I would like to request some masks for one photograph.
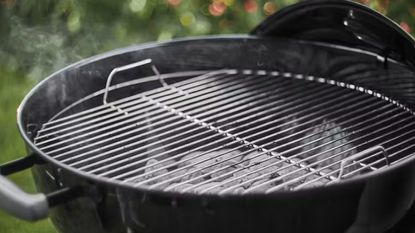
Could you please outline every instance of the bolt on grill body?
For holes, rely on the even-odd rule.
[[[361,174],[377,170],[401,161],[415,151],[415,117],[397,103],[370,90],[326,79],[273,71],[224,69],[193,76],[181,81],[169,81],[173,77],[186,77],[185,73],[171,74],[162,74],[153,66],[154,75],[152,80],[160,80],[161,87],[107,103],[112,76],[117,72],[112,72],[103,95],[103,104],[74,114],[58,116],[45,123],[35,139],[35,144],[46,154],[67,165],[94,175],[145,188],[179,192],[214,193],[220,194],[262,192],[267,193],[284,190],[292,190],[327,185]],[[125,68],[149,64],[151,59],[129,65]],[[125,70],[121,66],[117,71]]]

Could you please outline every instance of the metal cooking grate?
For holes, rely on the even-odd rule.
[[[219,70],[168,84],[153,66],[153,70],[163,86],[153,90],[123,98],[111,103],[106,102],[112,76],[117,72],[147,63],[147,61],[116,69],[110,76],[104,94],[104,104],[75,114],[55,118],[43,125],[34,143],[48,155],[63,163],[88,173],[136,186],[180,192],[215,193],[223,194],[227,193],[270,192],[327,185],[347,178],[379,169],[404,159],[415,152],[415,119],[413,115],[395,102],[374,92],[355,86],[314,77],[257,70]]]

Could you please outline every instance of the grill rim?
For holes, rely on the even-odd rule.
[[[26,131],[24,125],[23,112],[32,96],[44,85],[50,80],[58,77],[64,72],[114,56],[119,55],[139,50],[154,48],[159,48],[180,43],[191,43],[196,41],[211,40],[220,40],[224,39],[233,40],[237,39],[248,40],[275,40],[275,38],[264,38],[252,35],[215,35],[211,36],[200,36],[177,39],[167,42],[153,42],[117,49],[87,58],[72,64],[53,73],[33,87],[27,94],[21,102],[17,110],[17,121],[19,133],[29,147],[30,151],[41,157],[45,161],[50,163],[57,167],[86,179],[100,184],[134,190],[145,193],[164,196],[170,196],[188,198],[200,197],[205,198],[229,198],[233,199],[238,198],[254,198],[267,196],[280,197],[291,197],[307,195],[324,190],[337,189],[359,184],[362,185],[369,180],[386,176],[410,164],[415,162],[415,153],[409,155],[406,159],[399,161],[391,166],[357,176],[346,179],[339,183],[334,183],[328,186],[323,186],[306,188],[294,191],[277,191],[270,193],[259,193],[255,192],[242,194],[238,193],[228,193],[220,195],[217,193],[197,193],[166,191],[134,186],[130,184],[112,180],[108,178],[96,176],[64,164],[42,152],[34,143]],[[300,43],[310,44],[316,46],[321,46],[374,56],[380,56],[372,52],[320,42],[312,42],[299,40],[293,40]],[[404,65],[403,64],[391,59],[390,62],[400,65]],[[293,41],[292,39],[286,39],[278,38],[278,40]]]

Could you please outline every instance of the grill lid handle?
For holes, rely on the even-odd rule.
[[[396,60],[415,68],[415,43],[413,37],[400,28],[398,24],[386,17],[364,5],[350,1],[342,0],[316,0],[312,1],[303,1],[282,9],[265,20],[251,32],[251,34],[266,37],[276,37],[291,38],[308,41],[323,42],[343,46],[351,47],[368,51],[373,52],[383,57],[385,62],[389,58]]]

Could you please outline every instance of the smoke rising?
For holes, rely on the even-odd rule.
[[[25,26],[19,18],[13,16],[8,19],[11,24],[7,34],[3,35],[2,42],[0,46],[0,59],[4,65],[13,70],[20,70],[27,74],[31,78],[40,79],[72,62],[80,59],[81,58],[76,49],[66,47],[66,36],[62,33],[45,26],[41,26],[29,27]]]

